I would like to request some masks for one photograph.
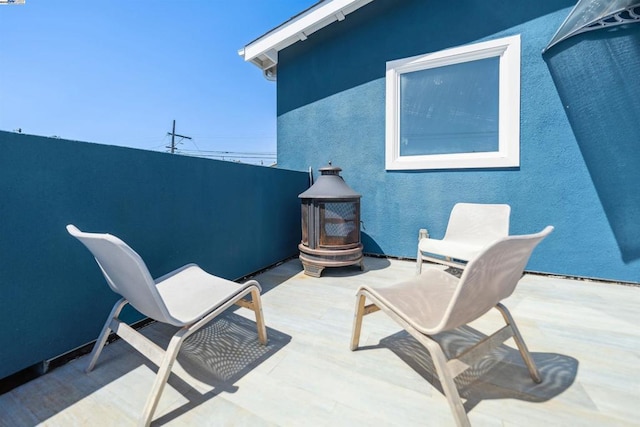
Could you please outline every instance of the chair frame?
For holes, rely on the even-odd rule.
[[[156,377],[139,421],[139,426],[149,426],[167,381],[172,371],[181,376],[188,375],[179,365],[174,368],[174,364],[184,341],[227,309],[234,305],[250,309],[255,315],[259,343],[265,346],[267,342],[267,333],[263,313],[260,293],[261,289],[259,284],[255,279],[239,284],[206,273],[195,264],[188,264],[163,276],[153,280],[144,262],[137,253],[121,240],[112,235],[82,232],[72,225],[67,225],[68,232],[86,246],[94,256],[110,288],[121,296],[112,309],[93,347],[86,370],[87,374],[94,368],[110,334],[113,332],[158,367]],[[206,310],[181,320],[167,311],[166,304],[159,294],[156,286],[190,268],[198,268],[202,273],[215,279],[219,282],[227,282],[238,287],[231,292],[226,294]],[[156,303],[161,310],[155,313],[166,318],[160,318],[147,314],[148,317],[158,322],[171,324],[180,328],[172,337],[165,350],[119,318],[121,311],[128,304],[136,308],[123,294],[127,294],[142,305],[153,299],[160,298]],[[130,289],[122,294],[107,271],[113,271],[113,265],[106,271],[101,261],[108,260],[102,251],[98,256],[84,239],[93,239],[109,243],[118,247],[118,253],[126,255],[128,260],[135,264],[135,277],[120,278],[121,283],[129,283],[128,287],[137,286],[148,286],[150,294],[142,300]],[[140,283],[136,282],[135,278],[140,278]],[[127,286],[123,286],[123,290],[127,290]],[[250,299],[244,298],[250,295]]]
[[[420,275],[414,276],[388,288],[361,286],[357,292],[350,348],[353,352],[358,349],[364,316],[382,310],[427,349],[432,358],[446,398],[458,426],[471,426],[455,383],[454,379],[478,362],[488,351],[501,345],[512,337],[533,381],[539,384],[542,380],[539,372],[511,313],[500,301],[510,296],[516,287],[533,250],[554,229],[550,225],[538,233],[520,236],[507,236],[485,247],[478,256],[470,261],[461,278],[457,279],[438,268],[432,267]],[[456,329],[481,317],[493,308],[500,312],[506,325],[455,356],[448,358],[440,343],[432,337],[436,334]],[[447,304],[442,314],[433,307],[424,311],[424,305],[432,298],[437,298],[445,284],[448,288],[446,299],[442,299],[440,308]]]

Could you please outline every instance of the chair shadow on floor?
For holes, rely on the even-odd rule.
[[[502,344],[489,353],[477,363],[454,379],[461,397],[466,400],[464,406],[467,413],[483,400],[494,399],[516,399],[532,402],[543,402],[551,399],[567,390],[576,379],[579,361],[569,356],[552,353],[531,353],[542,377],[542,383],[536,384],[531,378],[517,348]],[[434,387],[444,394],[430,354],[420,343],[405,331],[401,331],[381,340],[377,347],[386,348],[392,351]],[[465,325],[455,330],[435,335],[434,338],[441,344],[447,357],[455,356],[487,336],[474,328]]]
[[[153,425],[164,425],[223,392],[232,393],[238,390],[236,382],[276,353],[291,341],[291,336],[267,327],[268,341],[266,345],[260,345],[257,338],[255,322],[233,312],[225,312],[190,337],[184,342],[176,361],[182,369],[174,367],[167,383],[187,398],[187,403],[153,420]],[[156,323],[153,335],[148,337],[164,348],[177,329],[168,324]],[[156,372],[157,367],[145,360],[145,364]]]

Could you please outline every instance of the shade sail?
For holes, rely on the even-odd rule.
[[[569,15],[555,34],[544,51],[563,40],[581,33],[607,27],[635,22],[640,22],[640,0],[579,0]]]

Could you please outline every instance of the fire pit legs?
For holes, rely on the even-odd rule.
[[[339,267],[359,264],[361,271],[364,271],[364,260],[362,252],[362,243],[355,248],[343,250],[333,250],[311,249],[300,243],[299,247],[300,253],[299,258],[304,268],[305,274],[314,277],[320,277],[325,267]]]
[[[318,278],[321,277],[322,272],[325,268],[326,267],[307,263],[309,262],[302,261],[303,266],[304,270],[304,273],[309,276]]]

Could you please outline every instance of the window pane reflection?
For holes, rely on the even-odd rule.
[[[489,58],[406,73],[400,76],[400,156],[485,152],[499,152],[498,138],[499,96],[499,56]]]

